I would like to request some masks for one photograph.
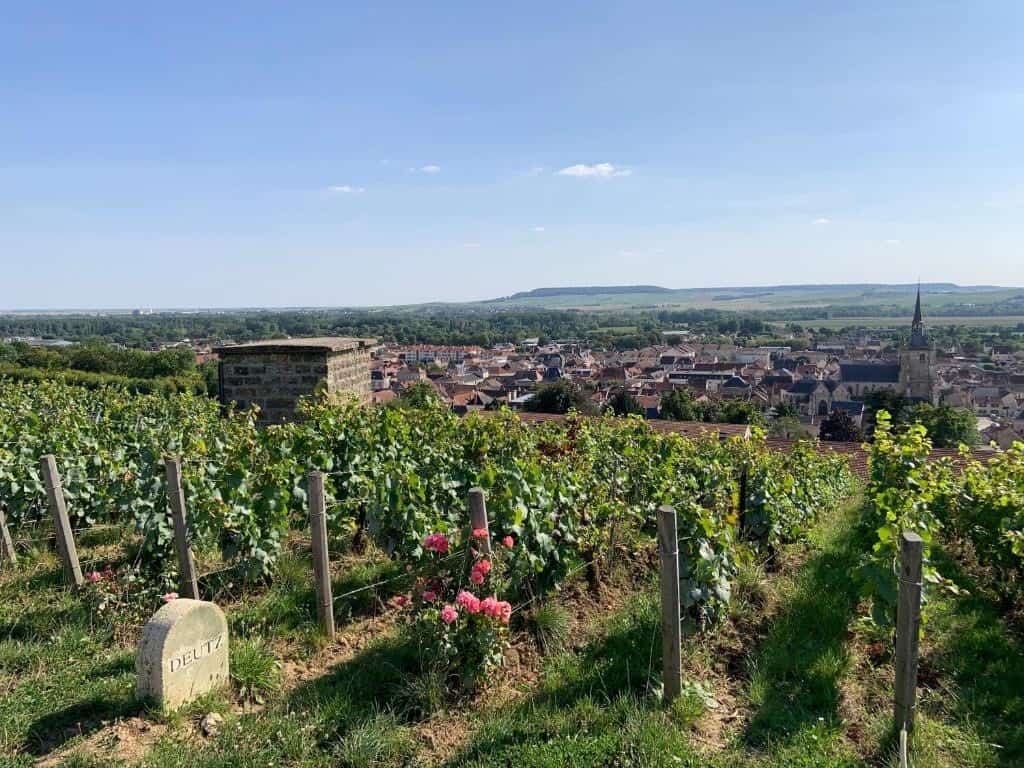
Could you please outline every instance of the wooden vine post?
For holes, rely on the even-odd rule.
[[[77,587],[82,586],[84,582],[63,493],[62,482],[57,468],[55,456],[48,454],[41,458],[41,467],[49,505],[55,528],[57,549],[62,561],[63,571],[67,582]]]
[[[748,483],[748,467],[745,462],[739,478],[738,499],[738,514],[739,528],[742,535],[746,522]]]
[[[0,566],[4,563],[17,564],[17,557],[12,537],[7,525],[4,509],[0,505]]]
[[[334,638],[336,632],[333,605],[332,588],[330,575],[326,517],[326,511],[323,474],[315,470],[308,475],[308,500],[309,518],[312,541],[312,552],[318,624],[328,640]]]
[[[181,484],[181,471],[179,459],[167,456],[165,460],[168,502],[172,515],[174,530],[174,539],[179,568],[179,589],[182,597],[193,599],[200,599],[195,564],[191,548],[188,529],[185,497]]]
[[[658,535],[658,545],[660,560],[660,583],[662,630],[662,654],[663,658],[662,675],[665,702],[670,703],[681,694],[681,612],[678,551],[677,516],[673,507],[665,505],[659,508],[657,513]]]
[[[904,531],[901,536],[901,555],[896,626],[895,657],[895,724],[897,732],[904,730],[909,733],[913,731],[916,708],[916,695],[919,653],[919,637],[921,621],[922,567],[923,541],[916,533]]]
[[[488,534],[480,543],[473,544],[486,554],[492,553],[488,518],[486,507],[486,498],[485,491],[479,487],[474,487],[469,490],[469,502],[471,522],[471,530],[477,530],[482,529]]]

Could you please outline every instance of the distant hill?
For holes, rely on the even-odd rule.
[[[539,288],[528,291],[513,294],[506,299],[512,300],[561,296],[613,295],[630,294],[672,293],[672,289],[657,286],[639,285],[631,286],[606,286],[554,287]]]

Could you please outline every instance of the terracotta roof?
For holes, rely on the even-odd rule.
[[[840,454],[847,457],[852,471],[863,479],[867,479],[869,475],[868,458],[869,454],[861,443],[838,442],[815,441],[814,446],[819,452]],[[766,441],[767,447],[773,451],[791,451],[799,441],[794,439],[768,437]],[[933,449],[929,455],[929,460],[937,460],[943,458],[950,458],[958,463],[962,463],[959,451],[955,449]]]
[[[387,389],[389,390],[380,390],[372,392],[371,397],[372,404],[382,405],[392,401],[398,396],[393,390]]]
[[[749,425],[724,424],[699,422],[677,421],[661,419],[647,419],[645,423],[655,430],[664,433],[681,434],[688,437],[699,437],[703,435],[725,437],[749,437]],[[566,415],[528,412],[518,412],[521,421],[528,424],[538,424],[551,421],[566,421]]]

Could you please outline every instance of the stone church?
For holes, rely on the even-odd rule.
[[[919,287],[916,301],[909,342],[900,352],[900,371],[899,375],[900,391],[911,400],[934,402],[936,398],[936,387],[934,378],[935,360],[935,352],[924,332],[921,307],[920,287]]]
[[[925,333],[922,315],[920,289],[918,289],[910,337],[907,344],[901,348],[898,363],[873,363],[858,361],[840,362],[839,380],[847,387],[849,397],[859,398],[873,391],[896,391],[915,401],[936,402],[937,390],[935,376],[935,352]]]

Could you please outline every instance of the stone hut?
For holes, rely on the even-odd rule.
[[[259,421],[262,425],[292,421],[300,397],[322,391],[332,395],[353,394],[362,400],[368,400],[371,392],[370,363],[371,349],[377,344],[375,339],[339,337],[321,337],[261,341],[221,347],[216,350],[220,357],[219,374],[219,397],[223,404],[235,403],[243,409],[255,404],[260,408]]]

